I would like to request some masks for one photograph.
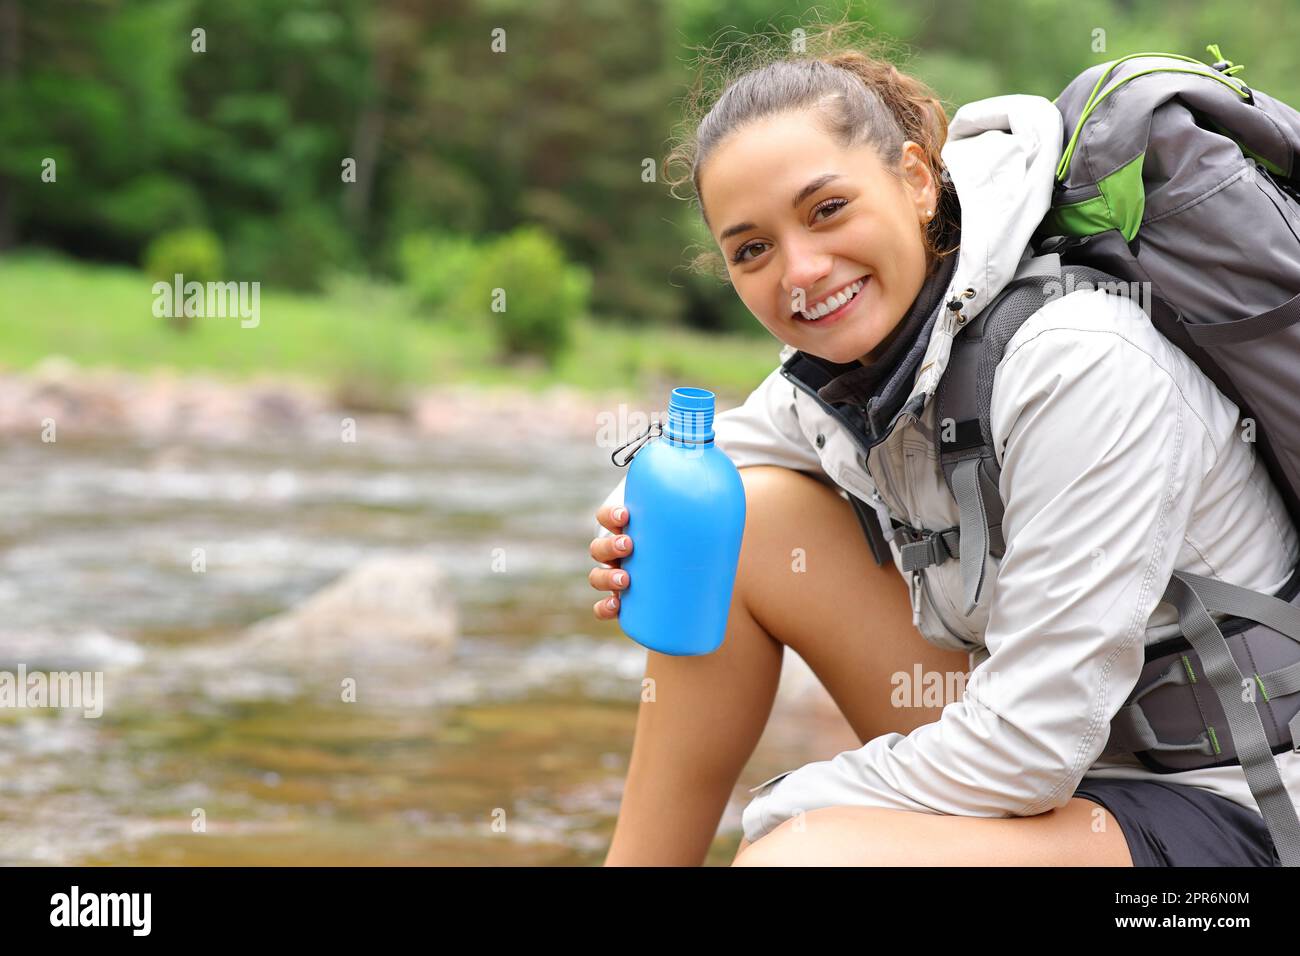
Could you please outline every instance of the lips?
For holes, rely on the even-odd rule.
[[[822,297],[819,302],[824,302],[826,298],[838,295],[861,281],[861,285],[857,290],[847,301],[816,319],[805,318],[802,312],[792,312],[792,321],[800,325],[813,326],[822,326],[831,324],[836,321],[850,309],[869,286],[872,278],[872,274],[866,274],[851,281],[833,292],[828,296]]]

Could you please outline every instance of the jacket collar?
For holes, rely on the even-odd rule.
[[[829,404],[847,402],[863,407],[874,432],[894,415],[914,384],[916,370],[928,345],[929,337],[943,301],[942,297],[952,279],[957,254],[946,257],[925,280],[909,311],[900,321],[897,334],[877,360],[866,366],[859,361],[844,364],[826,362],[828,369],[836,377],[818,389],[819,397]]]

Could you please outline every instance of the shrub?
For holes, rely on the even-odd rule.
[[[184,282],[196,281],[202,283],[223,279],[224,255],[220,241],[214,233],[204,229],[190,228],[165,232],[154,238],[147,246],[143,257],[144,269],[152,280],[172,283],[176,274],[182,275]],[[171,327],[179,331],[187,331],[191,326],[194,318],[187,314],[181,303],[176,303],[168,322]]]
[[[171,281],[178,272],[188,281],[208,282],[223,279],[224,256],[220,240],[211,232],[205,229],[191,228],[165,232],[156,237],[148,244],[143,257],[144,268],[152,280]]]
[[[550,363],[569,345],[572,333],[572,319],[586,310],[591,288],[591,277],[587,268],[567,263],[557,241],[537,226],[525,226],[496,240],[487,247],[459,301],[465,315],[486,316],[492,322],[501,356],[508,359],[522,355],[535,355]],[[493,311],[497,288],[504,292],[504,310]]]

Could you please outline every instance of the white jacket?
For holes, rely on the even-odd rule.
[[[1254,447],[1240,437],[1238,410],[1183,352],[1159,334],[1137,302],[1100,291],[1079,290],[1051,301],[1027,320],[1009,343],[995,378],[990,424],[999,460],[1005,554],[989,560],[989,584],[969,617],[962,614],[960,564],[955,559],[918,571],[912,592],[918,630],[932,644],[969,651],[973,674],[961,699],[945,706],[940,719],[906,734],[887,733],[854,750],[786,772],[759,786],[741,821],[751,843],[801,810],[852,805],[981,817],[1032,816],[1066,804],[1085,774],[1199,786],[1257,810],[1240,765],[1157,775],[1132,757],[1100,759],[1113,717],[1138,682],[1145,645],[1177,634],[1176,611],[1159,599],[1175,568],[1273,594],[1283,586],[1300,554],[1296,530]],[[853,437],[813,399],[774,370],[742,405],[715,416],[715,442],[738,467],[779,464],[830,481],[869,504],[876,489],[892,515],[916,528],[942,529],[958,523],[958,511],[934,456],[934,393],[946,365],[955,328],[947,310],[941,310],[909,398],[925,396],[919,421],[904,410],[888,438],[872,448],[864,470]],[[1050,100],[1010,94],[967,104],[953,118],[942,155],[962,203],[962,246],[945,300],[972,289],[963,311],[973,319],[1010,280],[1049,204],[1062,140],[1062,118]],[[1300,752],[1276,756],[1293,803],[1300,794]],[[872,621],[862,621],[862,640],[871,640]],[[622,481],[605,501],[622,501]],[[855,521],[843,533],[862,534]]]

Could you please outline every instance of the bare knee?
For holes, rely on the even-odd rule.
[[[745,545],[752,549],[786,543],[801,536],[806,544],[811,537],[831,538],[861,543],[864,553],[870,554],[850,505],[830,481],[816,478],[809,474],[778,466],[750,466],[739,470],[746,495]]]
[[[787,498],[793,488],[796,495],[801,490],[807,493],[822,493],[837,497],[833,487],[807,473],[780,466],[757,465],[740,468],[739,473],[746,492],[747,504],[752,500],[755,504],[762,504],[769,500],[781,501]]]
[[[906,732],[939,718],[941,706],[897,708],[890,698],[900,672],[910,673],[918,662],[925,671],[967,672],[967,654],[928,645],[914,627],[906,583],[892,564],[877,565],[853,508],[834,488],[809,475],[783,468],[759,467],[740,471],[747,493],[746,523],[735,593],[753,620],[775,640],[792,649],[811,667],[862,742],[887,731]]]
[[[746,495],[746,520],[737,586],[738,593],[746,590],[740,579],[760,579],[758,594],[772,585],[774,575],[783,576],[798,568],[800,555],[796,549],[802,548],[805,553],[813,539],[825,539],[828,526],[852,530],[842,519],[853,521],[850,506],[830,486],[804,473],[778,466],[751,466],[739,470]]]
[[[877,566],[851,506],[832,486],[808,474],[781,467],[757,466],[739,470],[746,492],[746,521],[735,591],[762,626],[784,642],[796,632],[791,628],[814,617],[825,617],[831,610],[848,611],[841,601],[849,594],[874,609],[906,601],[905,587],[891,566]]]

